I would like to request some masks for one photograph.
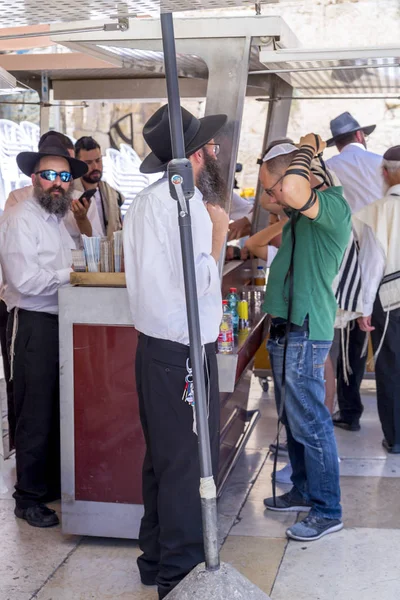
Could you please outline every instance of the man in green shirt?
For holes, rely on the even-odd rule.
[[[287,431],[288,451],[293,471],[291,491],[277,498],[268,498],[264,502],[268,509],[281,512],[290,511],[310,511],[307,517],[287,530],[287,537],[302,541],[311,541],[342,529],[338,458],[331,416],[324,403],[325,397],[324,366],[332,341],[337,304],[332,289],[332,283],[339,270],[351,231],[351,212],[340,187],[330,187],[319,192],[312,188],[311,161],[326,147],[319,136],[309,134],[301,139],[298,147],[288,144],[275,146],[266,152],[260,172],[260,179],[266,193],[291,216],[283,231],[281,247],[271,266],[263,309],[273,317],[268,345],[273,373],[278,411]],[[285,353],[286,334],[288,339]]]

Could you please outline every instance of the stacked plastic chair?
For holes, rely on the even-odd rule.
[[[19,125],[25,138],[27,143],[29,143],[32,151],[37,151],[39,143],[40,137],[40,127],[37,125],[28,121],[22,121]]]
[[[125,202],[121,208],[121,212],[123,217],[137,194],[150,184],[148,177],[140,172],[140,159],[134,150],[128,146],[123,144],[120,151],[110,148],[106,150],[104,178],[107,182],[118,190],[125,198]]]
[[[0,161],[1,183],[1,190],[0,207],[4,207],[5,202],[8,196],[11,191],[22,186],[31,184],[31,180],[22,174],[19,170],[16,161],[16,157],[20,152],[33,150],[32,143],[18,124],[6,119],[0,119]]]
[[[17,153],[24,151],[37,151],[40,134],[39,126],[28,121],[24,121],[18,124],[6,119],[0,119],[0,209],[4,207],[7,197],[12,190],[31,184],[31,179],[22,174],[19,170],[16,161]],[[121,144],[120,151],[111,148],[107,150],[103,160],[103,179],[122,194],[126,200],[121,209],[123,217],[137,194],[159,178],[163,174],[147,175],[140,173],[141,160],[133,148],[126,144]],[[74,144],[74,139],[69,135]]]

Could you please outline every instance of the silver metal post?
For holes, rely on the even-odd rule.
[[[198,437],[201,481],[213,482],[213,476],[207,410],[207,398],[205,382],[198,303],[190,211],[190,202],[185,203],[194,193],[193,175],[190,161],[185,160],[185,151],[180,102],[174,33],[172,13],[162,13],[161,18],[165,69],[167,85],[172,150],[174,159],[168,169],[168,174],[172,196],[178,200],[177,205],[180,233],[187,310],[191,364],[193,371],[197,428]],[[206,566],[208,570],[218,570],[219,564],[216,493],[201,493],[203,533]]]

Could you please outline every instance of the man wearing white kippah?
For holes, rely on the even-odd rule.
[[[339,269],[351,232],[351,215],[341,187],[333,185],[321,159],[322,181],[316,187],[331,186],[322,191],[313,188],[312,161],[322,154],[325,144],[318,135],[309,134],[300,140],[299,146],[283,142],[266,151],[260,171],[260,180],[271,201],[283,207],[289,219],[282,232],[282,243],[270,270],[263,309],[273,317],[268,345],[273,374],[276,400],[281,421],[286,426],[289,456],[293,471],[292,480],[293,486],[290,492],[278,497],[264,499],[267,509],[280,512],[309,511],[308,516],[288,529],[286,533],[289,538],[301,541],[312,541],[342,529],[338,458],[331,416],[324,403],[325,399],[324,367],[332,342],[337,305],[332,285]]]

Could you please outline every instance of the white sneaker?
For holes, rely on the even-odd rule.
[[[276,472],[275,479],[276,483],[287,484],[292,484],[291,478],[293,471],[290,463],[286,465],[280,470]],[[270,477],[273,478],[273,472]]]

